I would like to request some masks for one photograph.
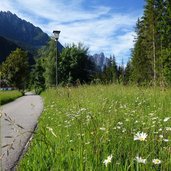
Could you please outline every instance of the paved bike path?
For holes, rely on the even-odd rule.
[[[35,128],[37,124],[37,121],[43,109],[43,104],[42,100],[40,96],[31,94],[32,93],[27,93],[27,95],[20,98],[8,104],[2,106],[0,110],[1,112],[2,110],[1,125],[1,155],[0,157],[2,157],[1,162],[1,170],[15,170],[13,169],[17,162],[23,150],[32,134],[32,132]]]

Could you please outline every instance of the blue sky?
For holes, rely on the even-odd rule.
[[[61,30],[59,41],[64,45],[70,43],[75,43],[82,42],[85,46],[89,47],[89,53],[92,54],[97,53],[104,52],[107,57],[114,54],[116,58],[117,63],[121,64],[122,58],[125,64],[130,57],[130,50],[133,46],[133,39],[135,35],[134,30],[137,19],[142,16],[143,12],[144,0],[27,0],[0,0],[0,10],[5,11],[10,11],[16,14],[21,18],[26,20],[41,28],[45,32],[51,36],[54,29],[55,30]]]

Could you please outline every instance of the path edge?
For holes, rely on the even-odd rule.
[[[28,138],[24,146],[24,147],[20,153],[18,158],[15,162],[14,165],[9,169],[12,171],[16,171],[16,169],[20,161],[24,156],[25,154],[28,150],[30,144],[32,140],[36,130],[37,130],[38,126],[38,122],[37,122],[32,132]]]

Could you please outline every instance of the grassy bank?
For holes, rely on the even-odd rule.
[[[2,105],[12,101],[21,96],[23,95],[18,91],[14,90],[12,91],[0,91],[0,105]]]
[[[111,85],[109,86],[86,86],[75,88],[60,88],[56,90],[47,90],[43,95],[45,106],[44,111],[39,121],[39,126],[28,152],[20,163],[18,170],[54,170],[65,171],[69,170],[74,171],[104,171],[108,170],[115,171],[129,170],[133,171],[138,170],[169,170],[171,167],[171,96],[171,90],[161,91],[157,89],[140,89],[136,87],[124,87]]]

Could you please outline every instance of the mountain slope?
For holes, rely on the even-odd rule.
[[[1,36],[0,37],[0,63],[5,60],[7,56],[12,52],[10,51],[14,51],[18,46],[19,48],[19,46],[12,42],[6,39]]]
[[[29,49],[35,49],[39,48],[44,45],[49,41],[49,36],[45,33],[38,27],[36,27],[32,24],[26,21],[21,19],[14,14],[8,11],[9,12],[2,12],[1,10],[0,15],[0,36],[1,36],[14,42],[18,45],[24,48]]]
[[[11,41],[8,40],[1,36],[0,37],[0,65],[4,60],[5,62],[6,57],[8,57],[12,51],[16,50],[16,48],[20,48],[22,49],[21,47]],[[30,53],[28,53],[29,59],[29,63],[32,64],[34,63],[33,55]]]

